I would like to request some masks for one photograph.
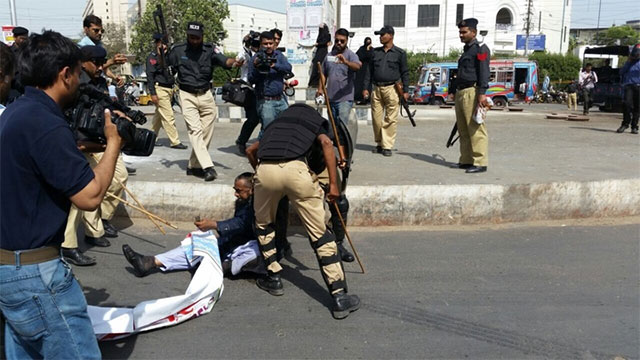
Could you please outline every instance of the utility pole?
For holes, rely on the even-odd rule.
[[[532,0],[527,0],[527,15],[525,27],[525,47],[524,56],[528,56],[529,40],[530,31],[531,19],[531,10]]]
[[[596,41],[598,39],[599,29],[600,20],[601,8],[601,3],[602,1],[600,0],[599,3],[598,15],[597,22],[597,27],[595,37]]]
[[[567,36],[566,31],[565,24],[564,26],[565,20],[565,12],[567,5],[566,1],[563,1],[562,4],[563,8],[561,26],[561,31],[560,46],[559,53],[562,54],[562,47],[564,39]]]
[[[10,11],[11,19],[11,25],[13,26],[17,26],[17,18],[16,9],[15,0],[9,0]]]

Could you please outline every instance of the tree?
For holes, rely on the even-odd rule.
[[[594,40],[596,44],[605,45],[625,45],[630,46],[640,42],[640,32],[634,30],[631,26],[627,25],[623,25],[621,26],[613,26],[609,28],[605,31],[598,33],[597,36],[594,36]]]
[[[552,81],[564,81],[576,79],[578,75],[581,66],[581,62],[579,58],[573,55],[550,54],[545,52],[535,52],[529,56],[529,60],[536,61],[538,65],[540,74],[548,74]],[[539,77],[539,81],[543,80],[544,76]]]
[[[125,38],[126,36],[125,28],[123,25],[111,23],[107,23],[104,27],[105,31],[102,38],[102,42],[107,52],[108,56],[112,56],[116,54],[127,54],[127,46]]]
[[[156,30],[153,14],[158,4],[162,6],[170,42],[179,43],[186,41],[186,29],[188,22],[195,21],[203,23],[204,27],[204,42],[219,42],[227,36],[222,24],[223,19],[229,16],[227,0],[149,0],[141,19],[133,27],[133,33],[130,48],[131,53],[135,54],[137,63],[144,63],[147,56],[153,47],[152,37]],[[224,33],[219,40],[218,33]]]

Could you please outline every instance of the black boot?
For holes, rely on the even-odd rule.
[[[355,259],[353,255],[344,247],[343,242],[344,241],[336,241],[337,247],[343,262],[353,262]]]
[[[632,128],[631,133],[632,134],[638,134],[638,129],[639,131],[638,127],[634,127],[636,128]]]
[[[138,277],[143,277],[149,274],[151,270],[156,269],[155,261],[153,256],[145,256],[141,254],[136,253],[129,245],[125,244],[122,247],[123,253],[128,262],[132,265],[135,271],[135,275]]]
[[[85,236],[85,243],[95,246],[100,247],[108,247],[111,245],[110,241],[103,236],[102,237],[94,238],[96,237]]]
[[[102,221],[105,233],[104,236],[107,237],[114,238],[118,236],[118,232],[117,230],[108,220],[102,219]]]
[[[83,254],[76,248],[62,248],[62,254],[65,261],[72,264],[79,266],[86,266],[95,265],[97,261],[93,258]]]
[[[333,295],[334,302],[332,308],[332,314],[335,319],[343,319],[347,317],[349,313],[358,310],[360,306],[360,298],[356,295],[349,295],[343,291],[341,291]]]
[[[280,296],[284,294],[283,285],[279,274],[268,271],[267,275],[260,277],[256,280],[256,285],[261,289],[266,291],[270,294],[276,296]]]
[[[622,125],[615,131],[618,133],[622,133],[629,127],[626,125]]]

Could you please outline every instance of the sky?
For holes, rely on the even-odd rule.
[[[18,24],[31,30],[40,31],[43,27],[50,28],[60,32],[66,36],[75,38],[79,37],[82,30],[82,12],[87,0],[65,0],[61,1],[49,0],[16,0],[18,11]],[[629,20],[640,20],[640,8],[637,4],[638,0],[572,0],[572,7],[571,28],[597,27],[598,6],[601,1],[602,5],[600,15],[600,27],[607,27],[613,24],[620,25]],[[230,4],[242,4],[284,12],[286,5],[286,0],[229,0]],[[10,25],[9,0],[0,0],[0,25]],[[535,7],[537,0],[532,0]]]

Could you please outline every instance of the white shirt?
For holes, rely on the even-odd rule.
[[[592,71],[588,73],[585,71],[581,71],[579,75],[579,83],[583,88],[590,89],[595,88],[595,83],[599,82],[596,73]]]
[[[240,78],[244,81],[248,83],[249,63],[251,59],[254,54],[251,50],[246,49],[242,49],[244,50],[236,56],[236,61],[244,60],[244,62],[241,67],[240,70]]]

